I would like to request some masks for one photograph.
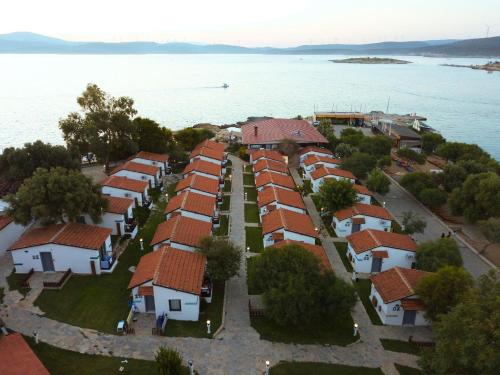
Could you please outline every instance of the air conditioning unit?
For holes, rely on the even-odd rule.
[[[125,197],[130,198],[131,196],[131,194],[129,193],[125,193]]]

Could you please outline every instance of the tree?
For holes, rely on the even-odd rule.
[[[479,227],[484,236],[490,241],[494,243],[500,243],[500,217],[495,217],[497,218],[489,218],[488,220],[484,220],[479,222]]]
[[[403,228],[403,232],[407,234],[419,233],[423,233],[426,227],[426,223],[423,219],[413,212],[409,211],[403,213],[402,224]]]
[[[470,292],[473,285],[473,280],[469,273],[460,267],[446,266],[436,272],[423,277],[418,284],[415,291],[425,304],[426,310],[426,315],[430,320],[435,321],[439,319],[441,315],[447,313],[455,306],[464,301]]]
[[[392,162],[391,156],[389,155],[385,155],[381,157],[380,157],[377,162],[377,166],[380,168],[388,167],[391,166]]]
[[[440,238],[440,239],[423,243],[419,246],[416,254],[417,268],[430,272],[434,272],[445,266],[454,266],[459,267],[463,265],[462,258],[457,243],[452,238]]]
[[[93,152],[104,164],[108,170],[110,159],[118,159],[126,157],[138,150],[132,140],[132,118],[137,113],[133,106],[134,102],[130,97],[111,97],[94,84],[90,84],[77,100],[82,112],[73,112],[59,122],[59,126],[63,133],[64,139],[69,147],[75,147],[82,153]]]
[[[500,176],[491,172],[472,175],[468,177],[462,186],[454,189],[449,199],[449,205],[453,214],[458,215],[462,215],[470,222],[474,223],[479,220],[485,220],[491,217],[500,217]]]
[[[173,134],[171,130],[161,126],[153,120],[147,118],[137,117],[132,121],[133,129],[132,138],[139,150],[144,151],[163,154],[169,152],[174,146]]]
[[[207,237],[201,240],[200,250],[199,251],[207,257],[207,272],[214,280],[221,281],[225,281],[234,276],[237,275],[240,267],[241,259],[241,251],[229,241],[220,239],[214,239],[211,237]]]
[[[290,158],[297,154],[298,151],[300,147],[299,146],[295,140],[288,138],[286,138],[281,141],[280,146],[280,151],[289,158]]]
[[[182,364],[182,358],[179,352],[173,349],[169,349],[161,345],[155,354],[155,359],[158,369],[160,375],[180,375],[183,373]]]
[[[438,133],[426,132],[426,133],[422,135],[422,147],[423,151],[429,154],[434,153],[437,147],[442,144],[446,142],[445,138],[443,137]]]
[[[397,152],[398,156],[409,160],[417,162],[419,164],[424,164],[426,160],[425,156],[409,148],[400,148]]]
[[[439,188],[426,188],[419,193],[418,198],[422,203],[430,208],[435,209],[440,207],[446,203],[447,199],[447,194]]]
[[[357,178],[362,179],[366,178],[368,174],[376,167],[377,160],[374,156],[360,152],[356,152],[349,157],[343,160],[341,165],[343,169],[351,171]]]
[[[369,176],[366,184],[368,188],[372,191],[376,192],[383,195],[387,194],[389,192],[390,182],[389,178],[385,174],[379,170],[374,170]]]
[[[71,221],[75,221],[79,217],[87,213],[95,223],[99,222],[103,211],[106,207],[107,202],[101,195],[100,186],[93,184],[91,179],[85,176],[79,171],[65,169],[61,167],[57,167],[50,170],[38,168],[31,178],[26,179],[14,195],[8,195],[5,199],[10,205],[8,213],[16,223],[26,225],[35,220],[39,220],[43,224],[48,224],[60,222],[64,222],[66,218]]]
[[[500,283],[494,271],[480,278],[478,287],[473,289],[465,302],[457,305],[432,325],[436,344],[434,348],[423,350],[419,364],[425,374],[436,375],[453,375],[470,374],[493,375],[497,374],[500,367],[500,358],[498,354],[500,350],[500,313]]]
[[[359,143],[358,147],[361,152],[375,156],[377,159],[381,157],[390,155],[393,144],[392,139],[384,135],[379,135],[372,137],[364,137]]]
[[[350,127],[349,127],[342,130],[340,140],[341,144],[342,143],[350,144],[352,146],[357,147],[360,143],[365,137],[363,133],[360,131]]]
[[[323,207],[329,212],[334,212],[353,205],[358,199],[356,190],[354,190],[352,183],[348,180],[325,179],[321,185],[317,194],[321,207]]]
[[[214,132],[208,129],[204,128],[197,128],[189,127],[175,132],[174,137],[179,146],[180,146],[185,150],[190,151],[194,149],[198,144],[207,139],[213,138],[216,134]]]
[[[345,158],[349,157],[356,152],[357,152],[357,149],[349,144],[345,143],[339,143],[335,148],[335,152],[338,158]]]
[[[402,186],[415,196],[418,197],[421,191],[428,188],[437,188],[437,185],[435,181],[433,176],[429,173],[421,172],[413,172],[407,174],[402,178],[400,182]]]
[[[447,164],[444,168],[442,173],[437,175],[444,189],[448,192],[450,192],[454,189],[461,186],[468,176],[468,172],[464,168],[457,164]]]
[[[454,162],[461,160],[473,160],[478,161],[482,163],[487,163],[491,160],[491,156],[481,148],[477,145],[473,144],[469,144],[457,142],[448,142],[437,146],[436,153],[447,160]]]
[[[316,129],[317,129],[320,134],[321,134],[326,138],[327,138],[333,135],[334,136],[333,126],[330,120],[326,119],[321,119],[319,124]]]

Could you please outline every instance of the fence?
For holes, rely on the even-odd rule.
[[[31,277],[34,273],[35,272],[33,268],[32,268],[23,280],[22,280],[21,284],[21,288],[30,288],[30,284],[29,281]]]
[[[72,273],[71,269],[68,269],[63,275],[59,281],[55,282],[50,282],[44,281],[43,284],[43,288],[46,289],[61,289],[70,277]]]
[[[250,300],[248,301],[249,313],[250,317],[261,317],[265,315],[265,310],[262,308],[257,308],[253,306],[252,305]]]

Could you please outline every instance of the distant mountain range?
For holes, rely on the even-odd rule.
[[[73,42],[28,32],[17,32],[6,34],[0,34],[0,53],[7,54],[130,54],[274,54],[345,55],[417,55],[463,57],[495,57],[500,56],[500,37],[462,40],[439,40],[396,42],[385,42],[366,44],[339,44],[305,45],[287,48],[261,47],[254,48],[222,44],[165,43],[145,42],[122,42],[118,43],[96,42]]]

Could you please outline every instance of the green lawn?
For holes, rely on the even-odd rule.
[[[177,321],[171,320],[167,322],[166,336],[197,337],[204,338],[211,338],[220,325],[222,320],[224,293],[224,282],[214,283],[214,288],[212,302],[209,304],[202,303],[198,321]],[[211,335],[207,334],[206,320],[211,320]]]
[[[228,211],[230,208],[230,203],[231,197],[227,195],[225,196],[223,196],[223,200],[222,204],[220,208],[221,211]]]
[[[369,298],[371,290],[371,281],[367,279],[359,279],[354,285],[360,298],[371,321],[375,325],[383,325],[376,311]]]
[[[223,192],[231,192],[232,188],[232,181],[230,180],[225,180],[223,190]]]
[[[355,367],[335,364],[333,364],[310,362],[281,362],[270,369],[270,375],[381,375],[384,373],[378,368]]]
[[[258,288],[255,287],[253,282],[255,270],[256,260],[257,262],[258,257],[249,257],[251,258],[247,258],[247,278],[248,294],[251,295],[258,295],[263,293],[263,291]]]
[[[257,200],[257,190],[254,188],[246,187],[245,186],[244,191],[247,195],[247,200],[249,201],[256,202]]]
[[[410,367],[402,365],[395,363],[395,366],[398,371],[400,375],[421,375],[422,373],[420,370]]]
[[[245,203],[244,208],[244,210],[245,222],[250,223],[258,223],[260,222],[259,211],[258,207],[256,203]]]
[[[352,272],[353,270],[352,266],[346,254],[347,250],[347,246],[348,246],[346,242],[334,242],[334,244],[341,258],[342,262],[344,266],[348,272]]]
[[[260,227],[245,227],[246,238],[245,251],[247,247],[250,247],[250,252],[260,253],[263,249],[263,245],[262,230]]]
[[[253,168],[251,164],[247,165],[244,168],[244,172],[251,173],[253,173]]]
[[[224,236],[228,235],[229,217],[228,215],[221,215],[220,220],[220,227],[214,230],[214,235],[219,236]]]
[[[9,286],[9,290],[14,291],[12,290],[16,290],[20,292],[24,296],[28,293],[30,289],[28,288],[21,288],[21,285],[24,279],[26,278],[27,274],[17,274],[13,272],[6,279]]]
[[[243,174],[243,181],[244,185],[248,185],[255,186],[255,178],[253,174]]]
[[[127,269],[132,266],[136,266],[141,256],[151,250],[149,243],[153,236],[158,224],[164,220],[163,213],[165,202],[161,202],[158,206],[158,211],[151,215],[147,223],[137,236],[129,245],[119,259],[119,263],[112,274],[106,274],[91,276],[73,275],[62,290],[44,290],[34,304],[45,312],[47,317],[81,327],[94,329],[108,333],[116,333],[116,325],[118,321],[126,318],[129,308],[127,302],[131,292],[127,289],[132,273]],[[139,238],[144,239],[145,251],[140,250]]]
[[[226,171],[225,176],[228,176],[232,174],[232,168],[230,167],[226,167]]]
[[[381,343],[385,350],[391,351],[411,354],[416,355],[421,355],[421,348],[414,344],[407,341],[398,340],[390,339],[380,339]]]
[[[64,375],[75,374],[84,375],[107,374],[119,374],[118,370],[122,365],[125,370],[121,374],[138,375],[149,375],[158,373],[156,362],[143,360],[127,359],[129,363],[120,363],[125,358],[83,354],[58,348],[42,342],[35,344],[33,339],[29,337],[25,337],[29,345],[45,366],[52,375]],[[189,374],[188,367],[183,367],[183,374]]]

